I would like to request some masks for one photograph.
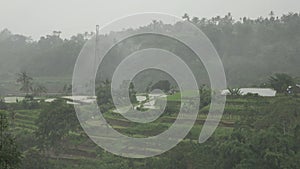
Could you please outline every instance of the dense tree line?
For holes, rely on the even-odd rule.
[[[284,72],[295,76],[299,76],[299,65],[300,21],[300,17],[298,13],[291,13],[276,17],[273,12],[267,17],[260,17],[256,19],[251,19],[246,17],[235,20],[230,13],[223,17],[219,16],[208,19],[204,18],[191,17],[184,15],[186,22],[191,22],[200,28],[208,37],[214,45],[223,61],[229,84],[235,87],[245,85],[250,85],[263,83],[265,78],[275,73]],[[4,29],[0,34],[0,73],[1,81],[3,82],[11,78],[16,73],[24,70],[34,76],[59,77],[63,76],[70,77],[72,73],[74,64],[79,53],[84,44],[93,34],[89,33],[79,34],[68,39],[62,39],[57,31],[50,35],[43,36],[38,40],[33,40],[25,36],[11,33],[8,29]],[[110,51],[100,70],[105,70],[103,78],[109,78],[117,64],[127,55],[137,50],[152,47],[159,47],[170,51],[184,58],[192,68],[201,68],[203,74],[197,76],[203,78],[206,74],[204,67],[200,64],[195,64],[191,56],[193,54],[187,49],[168,39],[158,39],[154,36],[147,37],[137,37],[129,39],[123,42]],[[182,34],[181,23],[179,22],[173,25],[163,23],[159,21],[154,21],[148,25],[134,30],[130,29],[119,32],[113,32],[106,35],[101,35],[100,38],[104,39],[106,45],[113,43],[117,35],[131,31],[139,31],[155,29],[161,29],[175,32],[180,35]],[[147,82],[144,86],[148,85],[147,79],[140,80]]]

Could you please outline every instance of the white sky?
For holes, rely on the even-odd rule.
[[[260,16],[267,16],[272,9],[276,15],[280,15],[284,13],[293,12],[300,12],[300,0],[0,0],[0,30],[7,28],[14,33],[18,33],[30,36],[36,39],[44,35],[49,34],[54,30],[58,30],[62,31],[62,36],[66,37],[87,31],[93,31],[96,24],[102,25],[121,17],[135,13],[144,12],[160,12],[172,14],[177,16],[181,16],[187,12],[190,16],[205,17],[210,17],[220,15],[225,15],[230,11],[235,18],[246,16],[253,18]]]

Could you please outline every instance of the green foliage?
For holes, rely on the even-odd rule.
[[[129,96],[131,103],[137,103],[136,93],[137,93],[135,89],[134,84],[131,82],[129,86]]]
[[[277,129],[281,134],[286,135],[290,135],[299,124],[300,126],[300,100],[294,97],[284,97],[286,98],[281,98],[277,100],[269,106],[267,110],[268,110],[269,113],[261,120],[256,123],[256,126],[259,127],[264,128],[269,127],[267,128],[273,127]]]
[[[286,74],[282,73],[280,74],[279,73],[275,74],[276,75],[270,77],[269,79],[269,83],[272,88],[273,88],[278,92],[283,93],[287,92],[288,87],[291,86],[295,86],[295,79],[292,77]]]
[[[106,112],[114,107],[113,104],[111,93],[111,85],[109,81],[107,80],[105,81],[103,81],[97,89],[96,91],[97,99],[97,103],[100,108],[101,112],[105,113]]]
[[[66,103],[66,101],[62,100],[57,100],[49,104],[44,106],[36,122],[38,128],[36,132],[36,135],[40,144],[41,148],[54,148],[57,146],[61,145],[61,141],[65,138],[64,137],[68,135],[70,131],[77,131],[79,127],[79,123],[73,106]]]
[[[299,98],[290,96],[284,96],[271,98],[267,98],[254,96],[243,96],[238,97],[228,97],[226,105],[227,109],[238,114],[242,119],[234,124],[234,129],[231,127],[223,127],[225,121],[222,121],[215,133],[205,144],[198,144],[197,141],[202,126],[201,119],[197,120],[196,124],[185,140],[171,150],[159,156],[143,160],[135,159],[128,159],[115,156],[102,150],[95,155],[96,145],[86,142],[91,142],[85,137],[81,137],[76,125],[76,117],[72,106],[68,105],[62,99],[56,102],[39,104],[43,110],[16,110],[16,123],[29,125],[35,120],[40,112],[37,122],[38,127],[36,132],[20,130],[16,130],[17,140],[17,144],[23,144],[20,149],[24,151],[24,159],[21,167],[25,169],[35,166],[41,166],[56,169],[65,168],[96,169],[117,168],[132,169],[136,168],[147,169],[157,168],[176,169],[188,168],[195,169],[199,168],[212,169],[252,169],[276,169],[299,168],[300,136],[299,110],[300,105]],[[121,115],[113,113],[104,113],[105,117],[112,125],[116,130],[133,137],[144,137],[161,133],[171,125],[176,117],[165,115],[153,123],[142,125],[132,125],[126,121],[120,119]],[[65,159],[61,158],[54,160],[53,157],[47,159],[35,146],[38,144],[45,144],[48,148],[60,146],[61,149],[65,149],[64,153],[71,152],[80,152],[79,154],[75,153]],[[65,146],[60,144],[64,142],[72,144],[67,150]],[[175,100],[169,100],[176,106],[181,105]],[[81,146],[73,147],[73,143]],[[46,152],[52,150],[46,148]],[[207,117],[203,115],[202,119]],[[5,114],[9,114],[8,110]]]
[[[0,111],[2,109],[3,110],[4,108],[4,111],[7,107],[4,101],[4,98],[0,98]]]
[[[224,16],[218,16],[210,18],[204,18],[192,17],[187,14],[183,15],[185,19],[191,22],[202,30],[208,37],[216,48],[222,59],[228,79],[228,84],[237,86],[261,83],[270,75],[270,72],[285,72],[294,76],[299,76],[299,52],[298,48],[300,44],[299,39],[300,18],[299,13],[289,13],[277,18],[273,15],[251,19],[245,17],[235,21],[230,13]],[[7,29],[0,32],[0,56],[0,72],[1,82],[11,81],[10,72],[16,73],[24,69],[34,76],[43,77],[55,77],[58,79],[57,75],[70,78],[72,73],[74,64],[81,49],[86,41],[91,36],[87,33],[79,34],[68,39],[62,39],[57,32],[50,35],[43,36],[37,41],[32,40],[28,37],[11,33]],[[193,70],[197,69],[202,71],[195,76],[201,77],[206,74],[204,67],[196,62],[188,48],[182,47],[175,43],[171,43],[167,40],[151,38],[139,38],[127,40],[131,43],[119,44],[117,50],[111,52],[108,57],[111,62],[105,62],[104,66],[108,73],[103,76],[104,79],[108,78],[115,68],[113,65],[117,65],[122,59],[122,55],[126,56],[131,53],[137,48],[137,50],[143,49],[147,47],[159,47],[170,51],[188,61]],[[126,33],[126,31],[133,31],[137,32],[155,29],[163,29],[178,34],[178,36],[183,36],[182,23],[176,23],[173,25],[165,24],[158,21],[154,21],[147,26],[136,29],[131,29],[113,33],[106,36],[100,35],[105,43],[100,45],[108,45],[112,43],[115,35]],[[7,92],[6,88],[13,90],[14,86],[9,83],[5,83],[4,91]],[[149,81],[154,81],[148,77]],[[143,78],[141,82],[146,82]],[[136,86],[137,90],[141,87]]]
[[[202,85],[199,90],[200,98],[200,109],[201,109],[206,106],[210,104],[211,102],[211,96],[212,92],[206,85]]]
[[[21,167],[21,169],[34,169],[32,168],[39,169],[49,169],[51,168],[51,164],[49,163],[48,159],[43,156],[37,148],[33,147],[34,148],[30,148],[24,152],[24,158]]]
[[[6,115],[2,113],[0,113],[0,168],[3,169],[12,169],[19,168],[19,167],[21,160],[21,153],[19,150],[14,138],[8,129],[8,123]]]
[[[238,88],[235,89],[229,88],[228,87],[229,95],[234,96],[241,96],[242,94],[240,89]]]
[[[179,113],[181,104],[181,101],[172,101],[168,100],[167,103],[165,110],[166,113],[169,114],[174,114]]]
[[[225,142],[220,141],[217,145],[220,154],[217,165],[221,168],[237,168],[273,169],[296,168],[300,168],[299,163],[293,159],[299,156],[298,141],[299,117],[298,113],[300,112],[298,99],[290,97],[285,98],[281,98],[269,105],[268,114],[258,114],[252,109],[247,110],[250,114],[244,117],[237,125],[233,133],[229,137],[224,138]]]
[[[242,168],[265,169],[273,169],[296,168],[300,166],[294,161],[290,161],[290,159],[294,159],[297,153],[292,145],[296,144],[291,136],[285,136],[275,131],[271,128],[264,130],[260,130],[256,131],[243,128],[237,128],[231,135],[227,140],[217,145],[217,149],[219,150],[220,154],[217,165],[221,168]]]
[[[24,71],[22,72],[17,74],[17,82],[21,84],[22,85],[20,89],[20,91],[25,92],[27,96],[33,89],[32,86],[32,82],[33,78],[29,76],[28,77],[28,73]]]

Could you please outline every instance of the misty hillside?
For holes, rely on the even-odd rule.
[[[298,77],[300,76],[300,67],[298,66],[300,62],[300,15],[296,13],[287,14],[280,17],[275,17],[272,13],[267,17],[261,17],[256,19],[242,18],[238,20],[234,20],[230,14],[223,17],[218,16],[209,19],[185,16],[185,20],[193,23],[199,27],[208,37],[214,45],[218,52],[222,60],[224,65],[228,83],[231,86],[245,86],[258,85],[266,81],[266,78],[276,72],[283,72]],[[25,36],[15,34],[4,28],[0,34],[0,90],[4,88],[14,81],[16,72],[26,71],[32,76],[37,78],[41,77],[45,79],[54,77],[58,79],[70,79],[72,75],[74,65],[77,57],[81,49],[85,43],[94,34],[90,33],[79,34],[67,39],[60,38],[60,32],[55,31],[53,34],[44,36],[35,41]],[[105,70],[105,77],[111,75],[115,67],[122,59],[132,52],[148,47],[159,47],[170,51],[180,56],[189,63],[192,68],[196,69],[200,68],[203,74],[197,76],[205,77],[206,73],[201,63],[193,62],[193,54],[189,51],[184,46],[180,47],[168,39],[158,41],[155,37],[150,36],[142,40],[138,38],[134,38],[120,44],[108,54],[104,65],[99,68]],[[154,21],[147,26],[134,30],[123,30],[126,31],[137,31],[153,29],[167,29],[180,34],[180,22],[173,25],[165,24],[158,21]],[[115,32],[108,35],[102,35],[99,37],[107,39],[107,44],[114,42],[114,36],[122,32]]]

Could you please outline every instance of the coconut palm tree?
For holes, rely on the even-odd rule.
[[[33,78],[28,75],[27,72],[23,71],[23,72],[17,74],[17,82],[21,84],[22,85],[20,89],[20,91],[25,92],[27,96],[32,90],[32,82]]]
[[[278,73],[274,75],[269,78],[269,83],[271,87],[277,91],[277,92],[282,93],[286,92],[287,88],[290,86],[295,86],[295,79],[292,77],[286,74],[282,73]]]
[[[182,19],[189,21],[190,21],[190,18],[188,14],[186,12],[182,17]]]
[[[234,96],[241,96],[242,94],[242,93],[240,89],[241,88],[233,88],[235,89],[231,88],[228,88],[229,94],[229,95]]]

